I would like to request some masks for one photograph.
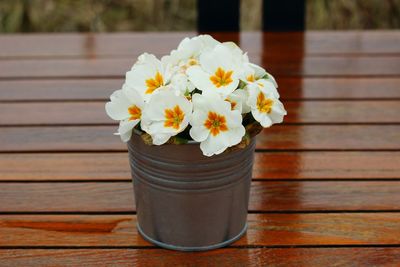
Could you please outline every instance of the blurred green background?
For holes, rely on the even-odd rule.
[[[125,31],[191,31],[196,29],[196,0],[0,0],[0,32],[85,32],[89,31],[96,32]],[[400,27],[400,0],[307,0],[306,28],[311,29],[325,30],[332,29],[392,29]],[[262,0],[241,0],[241,29],[245,31],[259,30],[261,26],[261,6]]]

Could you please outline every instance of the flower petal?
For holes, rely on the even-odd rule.
[[[218,134],[220,135],[214,136],[210,135],[206,140],[200,143],[200,148],[205,156],[211,156],[215,154],[219,154],[223,152],[228,146],[227,141],[223,134]]]
[[[249,94],[247,90],[242,89],[238,89],[234,91],[235,94],[241,98],[241,102],[242,106],[241,109],[241,113],[243,114],[247,113],[251,111],[251,107],[247,104],[249,96]]]
[[[118,130],[118,134],[119,134],[121,139],[123,142],[127,142],[130,140],[132,133],[133,128],[138,124],[140,120],[136,120],[128,121],[125,120],[120,122]]]
[[[207,129],[203,126],[193,126],[190,130],[189,134],[193,139],[194,140],[198,142],[202,142],[208,138],[210,133],[208,129]]]
[[[262,79],[267,73],[263,67],[262,69],[262,67],[252,63],[249,63],[249,65],[254,72],[254,77],[255,75],[256,80]]]
[[[155,135],[150,135],[152,136],[152,140],[154,145],[160,145],[164,144],[170,139],[171,135],[167,134],[153,134]]]
[[[225,133],[225,138],[229,139],[229,146],[233,146],[236,145],[241,142],[244,135],[245,135],[246,131],[244,126],[240,124],[238,127],[231,129]]]
[[[105,108],[106,112],[108,116],[115,120],[123,120],[129,118],[129,114],[128,109],[129,108],[131,104],[125,94],[120,90],[118,90],[117,93],[113,94],[111,98],[113,99],[111,101],[106,103]]]
[[[194,86],[200,90],[207,90],[205,89],[210,88],[214,87],[214,86],[210,80],[210,75],[203,70],[200,66],[193,66],[189,68],[188,68],[186,72],[190,81],[192,82]]]

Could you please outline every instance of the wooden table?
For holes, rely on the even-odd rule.
[[[252,61],[262,65],[277,77],[283,101],[289,113],[284,124],[265,130],[258,138],[249,212],[249,228],[247,235],[228,248],[202,253],[184,253],[165,250],[154,247],[139,236],[135,227],[136,219],[126,146],[113,134],[117,126],[105,115],[104,103],[112,91],[120,88],[124,74],[144,50],[160,56],[167,53],[184,37],[195,33],[140,33],[87,35],[83,34],[56,34],[0,35],[0,266],[89,266],[93,265],[176,266],[327,266],[337,265],[368,266],[386,265],[394,266],[400,263],[400,31],[375,32],[336,32],[215,34],[221,40],[236,40],[248,54]]]

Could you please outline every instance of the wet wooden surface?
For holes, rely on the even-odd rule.
[[[367,101],[345,101],[338,100],[334,101],[287,101],[285,107],[288,113],[285,119],[284,124],[335,124],[339,123],[348,124],[369,124],[400,123],[400,107],[397,100],[391,100],[378,102],[373,100]],[[103,112],[104,108],[104,103],[98,102],[77,102],[53,103],[55,102],[17,103],[2,103],[0,107],[0,126],[45,125],[89,125],[104,124],[117,125],[115,121],[110,121],[109,117]],[[24,116],[20,115],[20,110],[24,110]],[[68,112],[69,116],[65,116]]]
[[[248,234],[228,248],[204,253],[185,253],[169,251],[154,247],[139,236],[135,227],[136,217],[126,147],[113,134],[116,124],[107,118],[104,111],[104,104],[110,93],[121,86],[124,73],[134,62],[137,55],[145,51],[161,55],[176,47],[180,39],[195,33],[58,34],[0,35],[0,266],[100,266],[107,265],[130,266],[331,266],[396,266],[400,261],[400,34],[395,31],[363,32],[335,32],[214,34],[221,41],[233,40],[239,43],[255,63],[261,64],[277,77],[282,99],[289,112],[284,124],[266,130],[258,137],[250,202],[249,229]]]
[[[251,194],[249,206],[249,212],[281,212],[324,211],[328,209],[334,211],[363,211],[400,210],[400,184],[395,184],[391,181],[253,181],[251,188]],[[88,212],[92,213],[101,212],[135,212],[132,182],[85,182],[69,183],[64,181],[56,183],[52,182],[34,183],[15,183],[9,182],[1,185],[0,193],[1,212],[58,212],[62,213],[81,212]],[[297,201],[301,196],[301,202]],[[35,202],[29,202],[32,198]],[[15,201],[17,196],[19,201]]]

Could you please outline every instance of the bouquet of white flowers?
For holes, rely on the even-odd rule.
[[[229,147],[237,145],[247,138],[255,128],[269,127],[275,123],[281,123],[286,113],[283,105],[279,100],[279,95],[275,79],[261,67],[249,62],[248,56],[233,42],[220,43],[208,35],[201,35],[196,37],[183,39],[177,49],[159,60],[153,55],[145,53],[139,56],[137,61],[127,73],[125,82],[121,89],[114,92],[105,107],[107,113],[112,119],[120,121],[118,132],[123,142],[129,142],[134,128],[139,132],[145,132],[149,142],[155,145],[161,145],[167,143],[183,143],[190,140],[200,142],[200,148],[205,156],[210,156],[221,153]]]

